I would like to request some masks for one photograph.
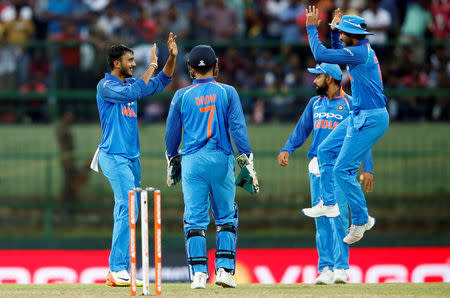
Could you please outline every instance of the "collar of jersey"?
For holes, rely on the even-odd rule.
[[[369,43],[369,40],[368,39],[364,39],[360,41],[356,44],[353,46],[358,46],[364,44]]]
[[[321,98],[325,98],[331,101],[334,100],[344,97],[346,94],[342,87],[341,87],[337,96],[331,99],[330,99],[325,95],[320,96]]]
[[[122,84],[126,84],[126,81],[125,83],[119,79],[119,78],[115,76],[110,73],[105,73],[105,78],[108,79],[114,80]]]
[[[206,83],[215,81],[215,79],[213,78],[207,78],[203,79],[195,79],[193,82],[193,84]]]

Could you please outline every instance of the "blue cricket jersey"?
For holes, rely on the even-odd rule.
[[[342,88],[337,96],[331,100],[324,96],[316,96],[311,98],[299,120],[296,127],[289,138],[284,147],[280,152],[285,151],[291,154],[304,143],[313,130],[312,144],[308,152],[308,158],[312,158],[317,156],[317,149],[319,146],[337,125],[349,115],[353,105],[353,98],[345,93]],[[364,171],[373,173],[373,168],[372,153],[370,149],[363,159],[363,163]]]
[[[351,84],[352,95],[354,99],[353,106],[356,115],[361,110],[367,110],[381,108],[385,107],[387,100],[383,92],[383,84],[380,66],[378,60],[367,39],[362,40],[354,46],[344,48],[342,43],[339,39],[339,30],[331,30],[332,49],[327,49],[319,40],[316,26],[308,25],[307,30],[310,46],[315,59],[318,63],[323,62],[337,64],[347,64],[347,70],[350,78]]]
[[[195,79],[190,86],[180,89],[176,92],[172,100],[166,126],[166,147],[169,158],[178,154],[178,148],[180,144],[183,128],[183,145],[180,154],[185,155],[194,153],[203,147],[210,139],[215,141],[219,149],[226,154],[233,154],[234,152],[231,142],[230,133],[238,150],[239,154],[245,154],[249,155],[251,152],[244,115],[239,97],[234,87],[224,84],[216,82],[212,77],[207,79]]]
[[[158,75],[150,80],[147,86],[141,78],[127,78],[125,83],[110,73],[106,73],[104,78],[97,84],[97,103],[102,129],[103,136],[99,147],[103,151],[109,154],[118,154],[130,159],[138,158],[140,154],[140,148],[137,119],[137,100],[146,96],[160,92],[171,82],[171,77],[166,76],[162,70]]]

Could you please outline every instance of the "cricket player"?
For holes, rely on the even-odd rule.
[[[216,82],[215,78],[218,72],[218,60],[213,49],[206,45],[198,45],[191,50],[188,59],[188,67],[193,81],[192,85],[178,90],[172,100],[166,126],[166,152],[169,162],[168,172],[170,172],[171,161],[182,155],[181,174],[185,208],[184,213],[184,225],[187,259],[192,280],[191,289],[205,289],[208,277],[206,235],[207,227],[210,221],[209,212],[211,207],[216,226],[215,283],[224,287],[236,288],[236,282],[232,279],[235,269],[238,223],[238,209],[235,201],[234,160],[230,132],[239,153],[247,156],[249,161],[248,170],[255,181],[256,175],[253,165],[253,155],[250,147],[245,120],[242,109],[240,99],[234,87]],[[183,148],[178,151],[183,132]],[[176,180],[167,179],[169,187]]]
[[[352,108],[353,98],[345,93],[340,86],[342,79],[342,72],[339,65],[323,63],[313,68],[308,68],[309,72],[316,74],[314,82],[318,96],[311,98],[293,132],[278,156],[280,166],[288,166],[288,160],[290,155],[305,142],[312,130],[312,144],[308,152],[308,156],[311,160],[309,166],[309,175],[312,207],[320,202],[320,174],[317,162],[317,149],[327,136],[349,115]],[[345,195],[341,188],[335,183],[334,187],[335,197],[339,205],[340,215],[334,218],[322,217],[315,218],[316,230],[316,245],[319,257],[318,262],[318,270],[320,274],[314,282],[317,284],[347,283],[346,271],[349,267],[349,246],[342,241],[346,235],[349,224],[348,211],[348,206]],[[371,149],[364,157],[363,163],[364,169],[361,175],[366,191],[372,191],[373,183]]]
[[[158,66],[158,58],[156,54],[156,44],[153,44],[150,55],[150,65],[141,78],[132,78],[133,70],[136,66],[132,49],[122,45],[113,45],[108,50],[108,61],[112,73],[106,73],[104,78],[97,84],[97,103],[103,134],[102,139],[90,167],[98,171],[98,164],[111,185],[114,193],[114,224],[109,266],[110,270],[106,278],[106,286],[130,286],[130,276],[128,272],[130,264],[129,247],[129,229],[128,192],[135,187],[140,187],[141,179],[140,148],[137,118],[137,100],[162,91],[170,83],[175,67],[176,58],[178,51],[175,40],[177,36],[170,33],[168,40],[169,57],[162,71],[156,77],[151,78]],[[138,214],[139,200],[136,200],[136,219]],[[138,284],[142,284],[141,280]]]
[[[383,92],[383,86],[380,66],[376,56],[365,36],[372,33],[366,31],[366,24],[363,18],[352,15],[343,16],[339,9],[335,9],[335,15],[331,23],[332,49],[328,49],[319,41],[317,27],[319,23],[319,11],[313,6],[308,6],[306,23],[309,43],[316,61],[320,62],[340,64],[347,64],[347,69],[350,79],[354,105],[349,117],[342,121],[322,143],[318,149],[318,159],[320,172],[321,194],[321,200],[317,205],[303,210],[304,214],[311,217],[318,217],[322,216],[335,217],[339,215],[339,209],[334,194],[334,177],[341,189],[345,190],[351,213],[352,224],[348,234],[343,241],[349,245],[360,240],[366,231],[372,228],[375,223],[375,219],[369,216],[364,195],[356,179],[356,173],[361,159],[385,132],[389,124],[389,116],[385,107],[387,100]]]

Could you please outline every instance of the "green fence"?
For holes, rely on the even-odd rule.
[[[1,235],[28,236],[104,236],[110,233],[112,221],[112,192],[108,183],[102,174],[90,172],[88,181],[81,186],[78,201],[74,203],[76,215],[68,218],[63,211],[68,206],[60,196],[64,175],[59,157],[54,125],[29,126],[25,125],[1,125],[0,130],[1,145],[0,150],[0,222]],[[431,233],[442,233],[448,237],[449,224],[448,217],[450,209],[448,201],[450,197],[450,146],[448,137],[449,123],[393,123],[386,134],[374,147],[375,181],[375,191],[367,195],[370,212],[379,219],[377,232],[389,238],[394,233],[405,233],[418,239]],[[295,123],[286,124],[272,123],[261,125],[249,125],[249,136],[255,155],[255,165],[261,184],[261,193],[256,196],[250,196],[238,189],[237,196],[241,216],[240,229],[253,235],[269,233],[282,235],[312,233],[312,221],[299,215],[300,209],[310,205],[306,152],[309,146],[309,141],[294,153],[287,168],[280,167],[275,158],[294,127]],[[162,123],[141,126],[140,130],[142,154],[142,184],[161,188],[163,199],[163,216],[165,232],[181,232],[183,206],[180,186],[168,189],[165,185],[164,127]],[[90,159],[100,140],[101,132],[99,124],[74,125],[74,135],[76,142],[76,157],[79,169]]]

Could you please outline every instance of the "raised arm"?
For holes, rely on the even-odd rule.
[[[176,58],[178,54],[178,51],[176,41],[176,37],[178,37],[171,32],[170,32],[168,40],[168,45],[169,57],[163,69],[164,74],[170,78],[173,74],[175,69],[176,63]]]
[[[365,63],[368,55],[368,51],[362,51],[357,47],[353,47],[334,49],[328,49],[323,45],[319,39],[318,34],[317,27],[320,23],[319,14],[319,10],[314,6],[310,6],[306,11],[306,22],[308,37],[309,44],[315,59],[318,62],[323,62],[337,64],[360,64]]]
[[[338,29],[332,26],[330,26],[331,38],[331,44],[333,49],[341,49],[343,48],[343,44],[341,40],[340,42],[339,35],[340,35]],[[336,8],[334,12],[334,16],[332,20],[331,24],[335,25],[339,25],[343,15],[339,8]]]

